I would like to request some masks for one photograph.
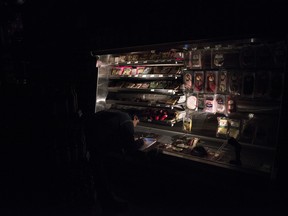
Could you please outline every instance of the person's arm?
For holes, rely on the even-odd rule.
[[[120,132],[121,138],[123,142],[124,148],[128,152],[132,153],[138,150],[144,143],[145,142],[141,139],[135,140],[134,135],[134,126],[132,121],[131,120],[127,120],[123,122],[122,121],[120,128]]]

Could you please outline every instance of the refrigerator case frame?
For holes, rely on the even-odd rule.
[[[243,39],[222,39],[200,40],[161,44],[105,50],[92,51],[91,55],[96,58],[97,78],[95,112],[115,106],[119,106],[148,109],[152,108],[173,110],[177,105],[170,106],[156,103],[119,103],[113,100],[107,103],[107,97],[109,93],[109,80],[128,80],[145,81],[170,79],[184,82],[182,75],[188,70],[191,74],[203,71],[205,76],[206,72],[213,72],[226,71],[228,76],[227,91],[223,92],[214,91],[214,96],[220,94],[224,97],[227,108],[232,105],[238,107],[226,113],[206,112],[201,105],[197,111],[190,111],[185,105],[178,105],[184,107],[184,112],[192,114],[192,132],[183,131],[182,120],[163,124],[154,124],[159,121],[142,122],[135,130],[137,134],[156,135],[159,141],[146,151],[155,150],[162,154],[183,159],[188,162],[205,164],[213,168],[214,166],[237,171],[273,178],[277,175],[277,164],[279,144],[279,131],[281,115],[281,110],[283,106],[284,77],[287,72],[286,63],[278,61],[286,58],[286,52],[276,60],[274,66],[272,59],[269,65],[264,62],[262,66],[254,55],[249,65],[241,63],[242,52],[248,48],[254,50],[270,47],[272,51],[280,46],[282,50],[287,50],[286,40],[280,39],[267,39],[245,38]],[[271,74],[278,73],[283,77],[281,91],[278,98],[273,98],[266,95],[262,97],[255,94],[255,81],[253,86],[254,91],[246,97],[243,93],[243,82],[239,77],[251,73],[254,79],[256,73],[261,73],[262,70]],[[240,120],[238,142],[241,146],[241,164],[234,164],[236,153],[235,148],[226,143],[229,136],[217,138],[217,120],[218,116],[227,117],[231,123],[236,120]],[[127,67],[127,66],[136,68],[140,66],[147,67],[182,67],[181,74],[131,74],[111,76],[112,67]],[[196,138],[200,140],[199,145],[203,145],[208,153],[208,157],[200,157],[191,154],[191,146],[181,143],[174,145],[177,139],[187,142]],[[199,99],[198,104],[205,103],[205,98],[212,92],[193,92],[193,88],[188,90],[182,86],[180,91],[185,95],[193,94]],[[202,62],[199,68],[190,67],[191,57],[196,49],[198,53],[203,53]],[[167,94],[175,95],[177,91],[169,91],[165,89],[150,89],[149,94]],[[144,94],[141,89],[117,89],[115,94],[132,92],[132,95],[137,93]],[[253,136],[245,139],[243,128],[250,124]],[[231,59],[231,52],[233,55],[233,63],[225,62],[225,56],[228,52],[227,60]],[[218,64],[216,68],[214,57],[215,53],[222,58],[217,59]],[[238,79],[233,81],[233,73],[237,73]],[[264,129],[263,125],[271,123],[271,127]],[[233,87],[233,82],[240,86],[238,90]],[[235,63],[235,56],[239,56],[239,63]],[[219,63],[219,59],[224,62],[222,67]],[[206,62],[210,54],[210,63]],[[265,132],[269,134],[261,138]],[[193,86],[196,81],[192,80]]]

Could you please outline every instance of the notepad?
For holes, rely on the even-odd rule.
[[[154,138],[143,138],[144,144],[145,145],[141,146],[139,150],[143,151],[144,150],[146,149],[155,143],[156,143],[157,140]]]

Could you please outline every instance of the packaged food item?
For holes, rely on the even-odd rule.
[[[218,87],[217,89],[218,93],[226,93],[227,91],[228,79],[227,75],[227,71],[225,70],[220,70],[218,73]]]
[[[237,140],[238,140],[240,136],[240,132],[241,120],[237,119],[229,119],[229,126],[228,137],[232,137],[236,139]]]
[[[138,60],[140,61],[144,61],[149,59],[150,54],[148,53],[143,53],[139,55]]]
[[[205,92],[208,93],[216,93],[217,91],[218,76],[217,71],[206,71],[205,76],[206,74],[205,85]]]
[[[222,67],[224,64],[224,54],[220,52],[216,52],[218,53],[214,53],[213,58],[213,64],[215,68],[215,66],[218,67]]]
[[[131,75],[132,69],[132,67],[124,67],[122,75]]]
[[[192,90],[192,71],[185,71],[184,76],[183,74],[184,81],[183,79],[184,85],[185,90]]]
[[[230,95],[227,95],[226,100],[227,106],[226,104],[227,110],[227,114],[233,113],[236,112],[236,98]]]
[[[111,71],[111,75],[122,75],[124,68],[125,67],[112,67]]]
[[[166,88],[167,84],[167,82],[165,81],[159,81],[157,87],[155,88],[159,89],[163,89]]]
[[[129,58],[125,55],[120,55],[119,58],[119,62],[121,63],[125,63],[128,59]]]
[[[228,118],[226,117],[217,117],[218,126],[217,129],[216,133],[216,137],[226,138],[228,134],[228,126],[229,126],[228,122]]]
[[[145,82],[144,84],[143,82],[140,88],[146,89],[150,87],[149,86],[150,84]]]
[[[202,55],[201,50],[197,50],[195,47],[193,50],[192,48],[191,57],[191,68],[194,69],[201,69],[202,67]]]
[[[140,66],[136,68],[136,74],[140,74],[144,73],[145,69],[145,67],[141,66]]]
[[[133,62],[138,61],[139,57],[139,55],[137,54],[133,54],[132,57],[131,61],[135,61]]]
[[[177,103],[178,99],[179,98],[171,98],[166,101],[164,102],[168,105],[175,105]]]
[[[197,94],[196,98],[197,96],[198,108],[198,109],[203,110],[205,106],[204,98],[204,94],[200,93],[199,95],[197,92],[196,96]]]
[[[191,132],[192,128],[192,113],[191,115],[188,111],[183,119],[183,131],[185,132],[189,132],[187,133]]]
[[[197,111],[198,109],[198,100],[196,96],[196,95],[191,94],[187,94],[186,98],[187,96],[186,103],[186,107],[190,110]]]
[[[215,95],[216,101],[216,113],[227,114],[226,105],[226,96],[221,94],[217,94]]]
[[[161,57],[162,60],[169,59],[170,58],[170,54],[169,51],[167,52],[162,52],[160,53]]]
[[[162,67],[160,66],[157,66],[153,67],[153,71],[152,69],[151,72],[149,73],[156,74],[161,74]]]
[[[212,113],[216,113],[216,107],[215,96],[213,95],[204,95],[204,107],[203,111],[205,112]]]
[[[228,45],[224,47],[223,47],[220,45],[219,45],[214,49],[212,49],[212,68],[238,68],[239,66],[239,49],[235,47],[232,45]]]
[[[192,56],[192,51],[187,51],[185,52],[184,53],[184,62],[186,66],[186,67],[191,69],[192,68],[192,64],[191,60]]]
[[[155,81],[151,81],[153,82],[150,82],[150,86],[148,86],[152,89],[157,88],[157,87],[159,83],[160,82]]]
[[[193,91],[196,92],[204,92],[204,71],[195,71],[194,74],[194,86]]]
[[[129,83],[126,88],[135,88],[136,84],[137,83]]]
[[[152,70],[152,67],[146,67],[142,73],[145,74],[150,74]],[[138,73],[139,75],[139,72]]]
[[[152,51],[149,57],[150,60],[159,60],[161,58],[161,54],[159,53],[154,52],[156,51]]]
[[[159,73],[160,74],[168,74],[170,72],[171,68],[172,67],[162,67],[162,68]]]
[[[141,88],[142,84],[143,83],[138,83],[133,87],[136,88]]]
[[[133,61],[133,55],[127,55],[127,62],[129,62]]]
[[[242,81],[241,71],[237,71],[233,70],[234,71],[229,71],[229,93],[232,94],[236,95],[240,95],[241,91],[241,86],[242,84],[241,79]]]
[[[249,114],[248,119],[242,119],[242,123],[241,138],[242,139],[251,143],[253,143],[255,137],[256,127],[257,127],[255,117],[254,119],[254,114]]]

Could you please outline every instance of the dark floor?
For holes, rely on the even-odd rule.
[[[156,162],[145,164],[122,162],[110,167],[110,177],[115,193],[129,202],[129,211],[118,215],[142,216],[163,215],[225,215],[288,215],[283,210],[286,204],[285,193],[280,184],[261,178],[242,176],[237,174],[222,172],[211,172],[201,169],[190,169],[186,168],[180,169],[177,165],[173,168],[169,165],[162,164],[157,166]],[[93,200],[93,186],[89,171],[86,166],[78,165],[61,166],[57,164],[39,170],[27,169],[23,166],[9,176],[9,180],[4,178],[4,203],[0,216],[66,216],[87,216],[104,215],[97,200],[97,194]]]

